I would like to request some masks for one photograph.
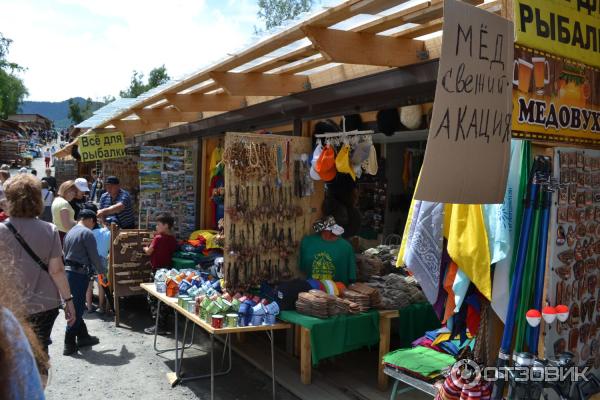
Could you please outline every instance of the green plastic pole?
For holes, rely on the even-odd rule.
[[[538,196],[535,203],[534,218],[533,225],[527,250],[527,254],[525,270],[523,276],[522,288],[516,316],[516,334],[514,344],[514,352],[518,353],[523,351],[523,346],[527,329],[525,314],[530,308],[532,303],[535,279],[537,268],[537,262],[540,225],[542,212]]]

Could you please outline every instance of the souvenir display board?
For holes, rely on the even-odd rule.
[[[152,282],[150,258],[144,253],[143,248],[151,243],[153,236],[153,232],[146,230],[118,230],[113,223],[111,230],[111,242],[109,264],[109,275],[111,282],[111,288],[114,299],[114,303],[116,324],[118,325],[120,317],[119,300],[122,297],[137,295],[141,294],[140,284],[146,282]]]
[[[313,232],[312,224],[318,217],[323,196],[322,186],[314,184],[309,177],[311,150],[311,138],[238,133],[226,133],[223,160],[225,167],[225,253],[224,268],[225,279],[232,288],[242,288],[259,284],[265,280],[273,282],[292,278],[297,270],[298,248],[302,237]]]
[[[547,300],[552,307],[561,304],[569,306],[570,315],[567,321],[563,323],[556,321],[544,326],[545,342],[545,356],[549,358],[566,351],[574,352],[577,365],[590,365],[596,369],[600,368],[600,305],[598,289],[600,265],[600,151],[568,148],[555,148],[554,176],[560,184],[554,199],[549,238],[549,270],[547,278]]]
[[[127,157],[102,161],[100,168],[96,167],[96,168],[101,170],[104,178],[111,176],[115,176],[119,178],[121,188],[129,192],[132,200],[134,214],[138,216],[139,210],[139,176],[138,172],[139,152],[136,152],[130,149],[126,149]]]
[[[78,163],[76,159],[65,160],[56,158],[54,159],[55,171],[55,177],[59,186],[66,181],[76,179],[78,175]]]
[[[143,146],[140,151],[139,173],[140,195],[140,228],[147,229],[154,229],[156,215],[161,212],[169,212],[175,219],[174,234],[180,238],[187,238],[195,229],[195,211],[194,166],[192,149],[154,146]]]

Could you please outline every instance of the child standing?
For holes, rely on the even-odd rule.
[[[172,261],[172,257],[177,248],[177,243],[175,238],[171,233],[174,223],[173,217],[167,213],[161,213],[156,218],[156,233],[150,245],[144,248],[145,253],[150,256],[153,275],[159,268],[170,268]],[[158,326],[156,330],[154,325],[145,329],[145,333],[150,334],[158,334],[163,335],[168,333],[167,325],[168,310],[166,306],[163,306],[158,317]],[[148,294],[148,301],[153,319],[157,317],[158,301],[153,297]]]
[[[107,271],[108,271],[108,259],[110,247],[110,230],[103,219],[99,219],[97,225],[92,231],[96,240],[97,248],[99,254]],[[107,296],[111,296],[108,292],[108,277],[104,274],[99,274],[98,279],[99,312],[102,314],[108,313],[110,307],[112,308],[110,301],[107,308],[106,302]]]

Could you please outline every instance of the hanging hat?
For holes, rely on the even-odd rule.
[[[377,154],[376,150],[374,145],[372,143],[370,150],[369,156],[367,160],[363,163],[363,167],[366,173],[367,173],[371,175],[376,175],[378,171]]]
[[[313,180],[317,181],[321,180],[321,178],[317,171],[315,169],[317,162],[321,155],[323,151],[323,147],[321,143],[318,143],[313,153],[312,158],[310,172],[310,176]]]
[[[350,174],[354,181],[356,180],[356,176],[353,168],[350,162],[349,154],[350,150],[350,146],[348,144],[344,144],[338,154],[335,160],[335,164],[338,172],[341,173],[346,173]]]
[[[355,166],[359,165],[360,166],[363,162],[367,160],[369,156],[371,147],[371,143],[367,142],[368,141],[364,141],[357,144],[354,148],[351,159],[353,165]]]
[[[336,164],[335,153],[331,145],[327,145],[323,150],[315,165],[315,170],[319,175],[323,181],[330,181],[334,179],[337,173],[336,168]]]

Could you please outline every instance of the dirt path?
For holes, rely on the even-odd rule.
[[[51,400],[118,399],[128,399],[161,400],[177,398],[194,399],[210,399],[210,380],[193,381],[172,389],[166,380],[166,373],[174,371],[174,356],[172,352],[156,355],[153,349],[153,336],[144,335],[143,328],[152,324],[142,299],[131,299],[122,312],[125,316],[124,327],[116,328],[113,321],[104,321],[96,314],[85,315],[90,334],[100,337],[101,343],[97,346],[83,350],[75,357],[62,356],[65,323],[62,312],[54,328],[52,338],[54,342],[50,347],[51,364],[50,382],[46,391],[47,399]],[[234,355],[232,373],[225,377],[216,377],[215,399],[271,399],[271,381],[269,377]],[[183,368],[194,375],[208,370],[210,360],[208,354],[201,349],[207,349],[207,336],[202,333],[196,333],[196,348],[186,352],[186,361]],[[174,347],[174,340],[170,337],[159,337],[158,344],[159,348]],[[278,385],[278,399],[287,400],[296,400],[294,396]],[[215,357],[215,367],[219,366],[220,357]]]

